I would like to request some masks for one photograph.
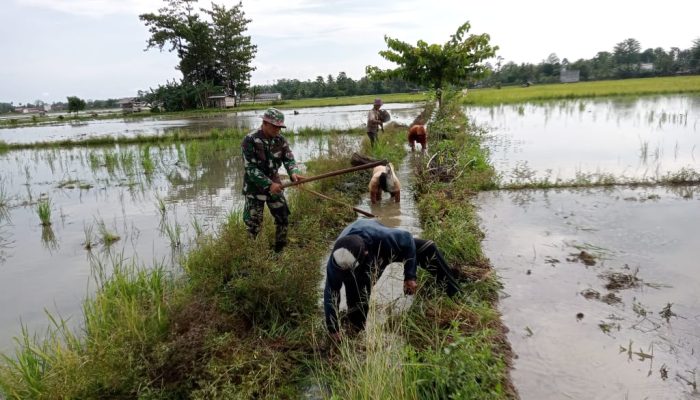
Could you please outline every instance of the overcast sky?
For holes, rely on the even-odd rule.
[[[611,51],[615,44],[630,37],[640,41],[642,48],[671,47],[690,48],[694,38],[700,38],[700,0],[671,0],[663,2],[642,0],[587,0],[583,1],[523,0],[500,1],[384,0],[243,0],[243,10],[251,21],[248,31],[258,48],[252,80],[253,84],[266,84],[282,78],[305,80],[345,71],[353,79],[362,78],[366,65],[392,67],[377,54],[385,48],[384,34],[413,44],[420,39],[433,43],[445,43],[462,23],[470,20],[472,27],[470,33],[491,35],[491,43],[500,47],[498,54],[507,61],[538,63],[552,53],[570,60],[593,57],[599,50]],[[139,89],[145,90],[181,76],[175,68],[178,61],[175,55],[155,49],[144,52],[148,34],[138,15],[145,12],[156,12],[164,3],[159,0],[0,0],[0,102],[65,101],[66,96],[74,95],[86,99],[102,99],[134,96]],[[218,0],[218,4],[234,5],[238,1]],[[200,1],[200,7],[209,7],[210,2]]]

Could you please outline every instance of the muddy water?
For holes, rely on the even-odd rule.
[[[47,322],[43,309],[80,321],[80,304],[90,290],[91,274],[90,258],[97,258],[109,265],[112,258],[124,258],[127,263],[177,265],[179,258],[199,232],[212,233],[232,210],[242,208],[242,165],[239,143],[206,141],[163,146],[123,146],[115,148],[30,150],[6,152],[0,155],[0,195],[10,205],[0,209],[0,345],[0,352],[11,349],[13,336],[19,333],[21,319],[33,331],[40,331]],[[361,136],[332,136],[334,137],[293,138],[289,141],[299,162],[327,153],[331,147],[356,145]],[[51,227],[42,228],[36,209],[37,200],[48,198],[52,204]],[[101,227],[121,238],[109,247],[101,242]],[[89,230],[94,244],[90,251],[84,249]],[[171,246],[175,238],[179,238],[180,246]],[[148,174],[144,165],[152,165]]]
[[[478,196],[481,224],[486,234],[484,249],[505,284],[500,305],[504,322],[510,330],[508,338],[516,355],[512,376],[522,399],[698,399],[697,383],[700,379],[700,300],[697,295],[700,279],[698,272],[700,223],[700,186],[647,189],[617,188],[613,189],[484,192]]]
[[[539,104],[506,105],[493,107],[470,107],[465,110],[472,121],[489,129],[488,145],[492,153],[492,162],[503,176],[503,182],[527,182],[533,179],[565,180],[594,178],[608,174],[619,180],[656,179],[670,173],[676,173],[682,168],[699,169],[700,157],[700,96],[664,96],[629,99],[585,100],[563,101]]]
[[[372,205],[368,193],[366,193],[356,207],[374,214],[381,223],[389,227],[407,230],[419,238],[422,231],[410,185],[413,174],[411,164],[413,155],[404,159],[401,164],[397,166],[397,176],[402,185],[400,202],[396,203],[385,193],[381,201]],[[375,310],[379,311],[374,320],[368,320],[368,324],[374,321],[382,322],[388,313],[400,312],[407,309],[412,304],[413,297],[403,295],[403,263],[393,263],[388,266],[383,274],[374,286],[371,301],[378,306]],[[344,288],[341,292],[340,310],[347,309]],[[329,254],[321,260],[321,266],[324,276],[327,261],[330,253],[329,248]],[[322,288],[326,282],[321,282]]]
[[[26,143],[63,140],[68,139],[78,140],[90,137],[113,136],[134,137],[138,135],[150,136],[168,134],[176,131],[193,132],[206,132],[212,129],[221,129],[236,128],[246,130],[259,126],[263,110],[241,112],[231,112],[223,115],[200,118],[174,119],[166,119],[157,117],[138,119],[115,119],[46,126],[36,126],[0,129],[0,140],[9,143]],[[305,108],[297,110],[298,114],[294,114],[293,110],[284,110],[287,130],[293,132],[302,128],[347,129],[359,127],[366,125],[367,112],[372,106],[364,105]],[[409,124],[421,110],[421,105],[412,103],[388,103],[382,107],[389,111],[394,122]]]

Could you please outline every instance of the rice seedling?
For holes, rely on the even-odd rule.
[[[169,240],[170,244],[172,248],[179,248],[181,245],[182,226],[175,220],[172,224],[166,218],[161,221],[161,232],[166,235]]]
[[[640,147],[640,157],[643,164],[646,164],[648,159],[649,142],[647,141],[642,141]]]
[[[191,142],[186,145],[185,153],[187,164],[191,169],[195,169],[201,162],[200,157],[200,147],[199,142]]]
[[[160,212],[161,218],[163,220],[166,216],[167,208],[165,200],[157,194],[156,195],[156,209]]]
[[[114,175],[115,171],[118,166],[118,158],[117,154],[113,151],[109,150],[104,150],[103,152],[104,160],[104,164],[107,170],[110,175]]]
[[[88,156],[89,166],[93,173],[99,170],[102,165],[102,162],[100,157],[96,152],[92,151],[90,151]]]
[[[94,232],[94,227],[91,223],[91,225],[84,225],[83,232],[84,230],[84,240],[83,245],[84,249],[88,250],[89,252],[93,247],[93,246],[97,244],[97,238]]]
[[[36,209],[42,226],[47,226],[51,225],[51,217],[52,207],[50,199],[47,197],[39,200]]]
[[[119,157],[121,169],[127,174],[132,175],[135,173],[135,157],[132,151],[126,150],[120,150],[119,153]]]
[[[142,153],[141,162],[144,172],[148,176],[153,174],[155,168],[154,163],[151,157],[150,146],[144,146]]]
[[[10,197],[8,191],[2,178],[0,178],[0,223],[4,219],[9,219],[9,211],[8,211],[10,204]]]
[[[200,222],[199,221],[196,216],[192,216],[190,222],[193,229],[195,233],[195,237],[196,239],[202,236],[204,229]]]
[[[117,234],[109,230],[106,226],[104,220],[97,221],[98,233],[103,245],[110,246],[121,239]]]

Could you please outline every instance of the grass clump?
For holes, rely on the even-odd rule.
[[[121,237],[107,228],[106,224],[103,219],[97,222],[98,234],[104,246],[110,246],[121,239]]]
[[[51,212],[52,214],[51,208],[52,208],[50,199],[48,197],[40,199],[38,202],[36,210],[40,220],[41,225],[46,227],[51,225]]]

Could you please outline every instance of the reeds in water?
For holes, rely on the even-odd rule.
[[[51,202],[48,197],[42,199],[37,203],[37,207],[36,209],[42,226],[51,226]]]

